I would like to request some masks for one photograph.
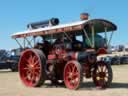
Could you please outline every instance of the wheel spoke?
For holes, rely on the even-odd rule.
[[[75,77],[79,75],[79,72],[76,72],[72,74],[75,76]]]
[[[105,81],[107,82],[108,81],[108,77],[105,77]]]
[[[75,77],[75,85],[77,85],[79,81],[79,80],[78,76],[76,79]]]
[[[96,73],[100,73],[98,69],[97,68]]]
[[[100,72],[101,72],[101,67],[99,65],[97,71]]]
[[[76,66],[74,65],[73,64],[73,68],[72,72],[75,73]]]
[[[103,71],[104,67],[105,66],[101,65],[101,72],[105,72]]]
[[[36,81],[36,77],[34,73],[32,76],[32,82],[35,82]]]
[[[36,63],[34,62],[37,61],[39,60],[36,60],[36,56],[33,56],[32,59],[32,64]]]
[[[35,66],[36,66],[38,65],[39,67],[38,63],[39,65],[39,61],[37,60],[32,64]]]
[[[30,73],[27,73],[26,77],[27,77],[29,81],[31,81],[32,75],[31,71]]]
[[[71,72],[71,69],[69,65],[67,68],[68,73],[69,72]]]
[[[39,72],[36,72],[35,70],[35,74],[34,72],[35,76],[39,76]]]
[[[35,80],[39,80],[39,73],[38,72],[34,72]]]
[[[34,67],[34,70],[36,70],[40,69],[40,67]]]
[[[103,70],[102,68],[103,71],[101,72],[105,72],[106,68],[106,66],[103,66]]]
[[[32,54],[31,54],[28,60],[27,60],[30,65],[32,62]]]
[[[106,78],[107,76],[108,78],[109,74],[108,72],[104,72]]]
[[[106,66],[104,72],[108,73],[108,70]]]
[[[34,71],[31,71],[30,77],[30,81],[33,81],[34,77]]]
[[[28,67],[29,69],[30,65],[31,64],[26,63],[26,65],[25,63],[26,67]]]
[[[29,70],[25,70],[24,75],[25,78],[23,79],[29,80],[29,78],[31,74],[31,72]]]
[[[31,68],[26,67],[24,68],[22,69],[24,70],[29,70]]]

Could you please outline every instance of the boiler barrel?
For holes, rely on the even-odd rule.
[[[91,61],[89,60],[94,61],[96,60],[96,56],[95,52],[79,52],[77,59],[77,60],[83,62],[81,61],[86,61],[90,62]]]
[[[79,52],[78,55],[77,60],[80,61],[84,61],[88,55],[88,53],[86,52]]]

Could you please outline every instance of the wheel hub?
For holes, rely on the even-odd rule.
[[[99,75],[101,78],[107,77],[106,76],[105,72],[100,72]]]
[[[69,78],[72,79],[73,77],[73,73],[71,71],[69,74]]]

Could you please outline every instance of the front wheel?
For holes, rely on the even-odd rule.
[[[94,83],[96,86],[96,87],[100,88],[104,88],[109,87],[112,81],[113,77],[112,69],[110,64],[103,61],[100,61],[99,63],[98,61],[93,71],[93,79]]]
[[[74,90],[78,89],[80,87],[82,80],[82,69],[80,63],[76,61],[70,61],[65,65],[64,72],[64,82],[67,88]]]

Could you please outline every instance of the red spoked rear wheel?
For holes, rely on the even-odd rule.
[[[78,89],[81,84],[82,80],[82,71],[80,63],[79,63],[76,61],[70,61],[65,65],[64,72],[64,82],[67,88],[75,90]]]
[[[28,49],[26,50],[22,53],[22,54],[20,58],[19,65],[19,71],[20,77],[23,83],[27,86],[32,87],[36,87],[40,86],[44,83],[45,77],[44,65],[46,64],[46,60],[44,54],[42,53],[43,52],[37,49]]]
[[[97,62],[96,66],[93,72],[93,80],[96,86],[96,87],[100,88],[104,88],[109,87],[112,81],[113,77],[113,75],[111,65],[103,61],[99,61],[101,62]]]

